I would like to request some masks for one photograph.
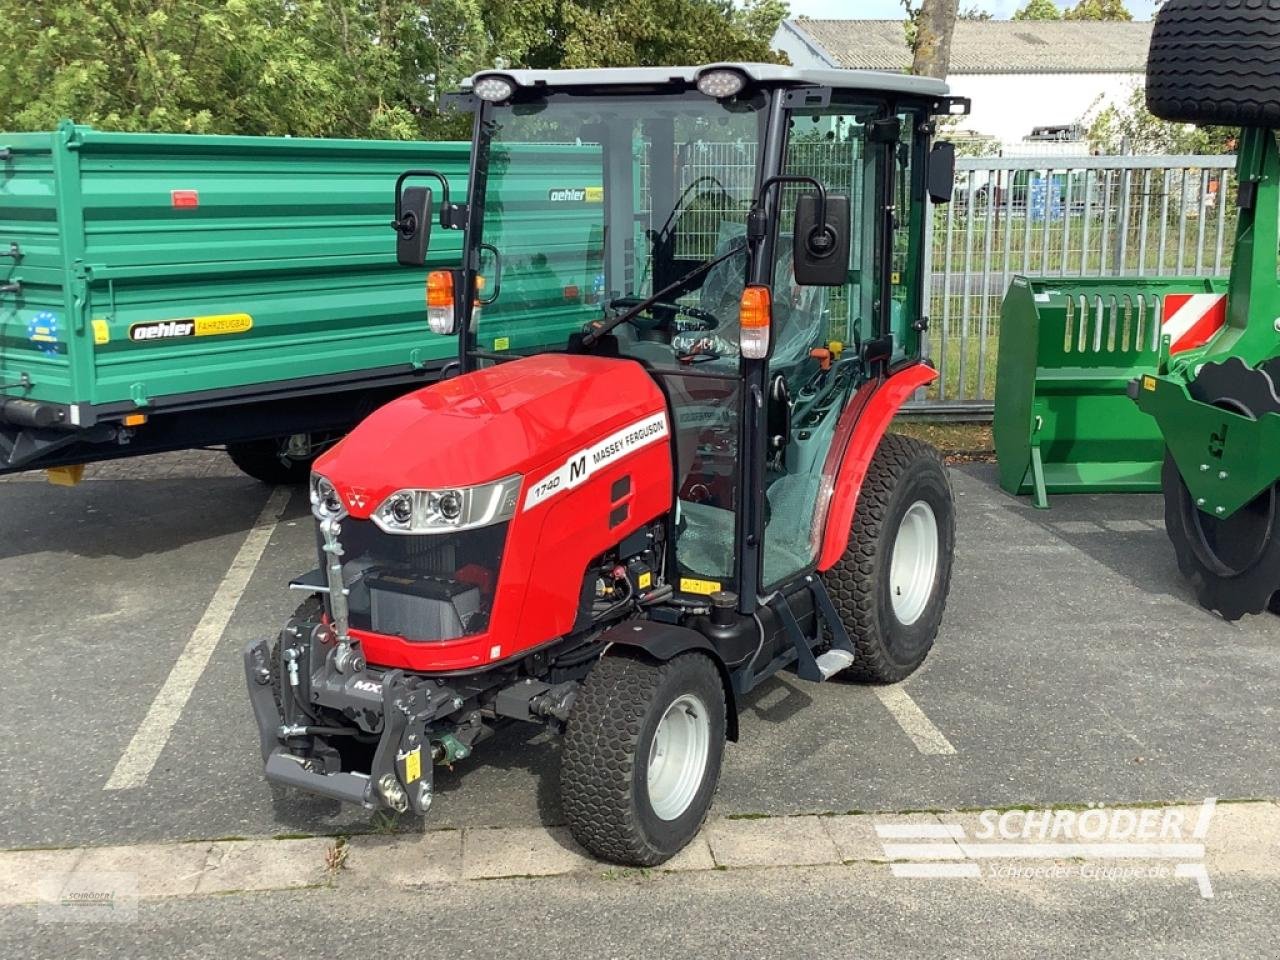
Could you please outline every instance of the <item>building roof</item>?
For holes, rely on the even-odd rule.
[[[674,83],[693,88],[700,73],[719,67],[734,68],[760,84],[778,86],[818,85],[839,88],[869,89],[941,97],[949,93],[945,82],[930,78],[905,76],[900,71],[886,72],[867,70],[797,68],[784,65],[736,62],[694,66],[602,68],[557,70],[491,69],[481,71],[462,83],[464,88],[472,86],[476,78],[494,74],[508,77],[520,87],[605,87],[618,84],[663,86]]]
[[[952,45],[951,74],[1058,73],[1144,73],[1152,28],[1151,21],[1119,22],[1079,21],[957,21]],[[911,54],[906,42],[902,20],[833,20],[797,19],[784,21],[783,28],[797,34],[834,67],[881,70],[904,70],[910,68]]]

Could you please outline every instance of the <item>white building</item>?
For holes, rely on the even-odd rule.
[[[956,24],[948,82],[956,95],[972,98],[972,113],[961,126],[1005,144],[1018,144],[1037,127],[1074,125],[1103,104],[1125,101],[1142,82],[1152,27],[1150,22],[962,21]],[[773,40],[773,46],[785,52],[795,66],[857,68],[896,71],[908,70],[911,58],[901,20],[815,20],[803,18],[783,21]]]

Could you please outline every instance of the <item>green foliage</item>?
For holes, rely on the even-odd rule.
[[[93,0],[0,0],[0,130],[49,129],[63,116],[113,130],[406,139],[467,136],[466,124],[437,114],[438,95],[501,55],[512,65],[547,68],[695,63],[726,59],[774,60],[768,42],[789,8],[784,0],[750,0],[739,8],[730,0],[405,0]]]
[[[521,0],[482,0],[483,18],[490,35],[492,53],[516,67],[542,68],[673,65],[730,60],[776,61],[769,44],[778,24],[790,13],[786,0],[751,0],[739,9],[729,0]]]
[[[971,7],[964,9],[959,9],[958,16],[958,20],[975,21],[990,21],[994,19],[992,14],[977,7]]]
[[[1106,153],[1165,154],[1221,154],[1233,151],[1238,130],[1222,127],[1198,127],[1193,125],[1167,122],[1154,117],[1146,107],[1144,88],[1138,86],[1121,105],[1109,105],[1093,111],[1085,118],[1091,148]]]
[[[1054,0],[1030,0],[1025,6],[1015,12],[1012,19],[1026,21],[1054,21],[1062,19],[1062,14]]]
[[[1127,11],[1122,0],[1080,0],[1075,6],[1063,14],[1063,19],[1067,20],[1112,21],[1132,21],[1132,15]]]

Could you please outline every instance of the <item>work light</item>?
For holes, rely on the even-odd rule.
[[[473,93],[483,100],[490,102],[498,102],[506,100],[513,94],[515,87],[511,80],[499,75],[487,75],[476,79],[473,86]]]
[[[736,70],[728,69],[713,69],[705,72],[698,76],[696,84],[698,91],[707,96],[722,99],[734,96],[742,90],[746,82],[745,76]]]

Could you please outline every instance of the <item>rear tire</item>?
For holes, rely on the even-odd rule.
[[[688,652],[661,664],[625,654],[604,656],[583,682],[569,718],[564,744],[560,782],[562,803],[575,839],[598,858],[629,866],[655,866],[679,852],[700,830],[718,782],[726,737],[726,701],[718,669],[706,655]]]
[[[1146,92],[1148,108],[1156,116],[1169,121],[1207,125],[1246,126],[1280,126],[1280,62],[1274,54],[1280,43],[1280,3],[1270,2],[1206,4],[1203,0],[1166,0],[1156,13],[1148,59]]]
[[[300,485],[308,482],[315,456],[294,459],[283,455],[285,438],[269,438],[260,440],[226,444],[227,454],[237,468],[247,475],[267,485]]]
[[[823,576],[837,611],[855,647],[856,659],[842,676],[877,683],[896,683],[911,675],[925,660],[937,635],[949,590],[955,537],[954,503],[946,468],[938,451],[923,441],[888,433],[878,446],[860,490],[848,545],[842,558]]]

